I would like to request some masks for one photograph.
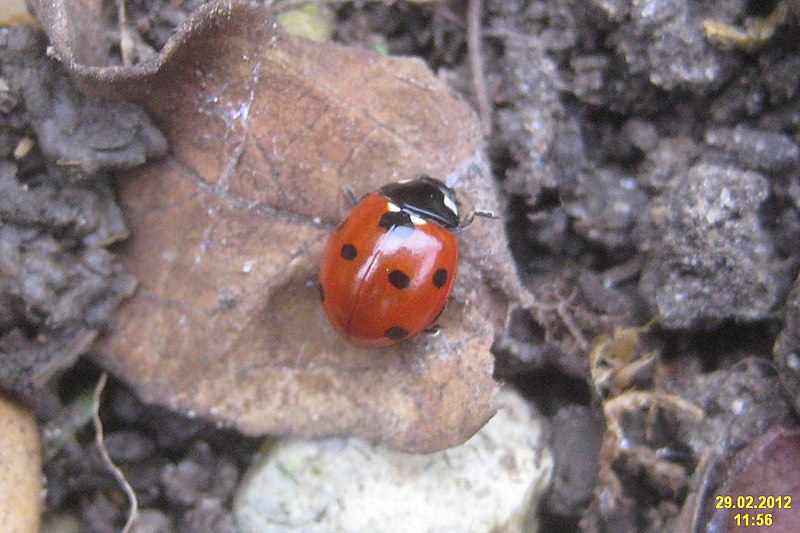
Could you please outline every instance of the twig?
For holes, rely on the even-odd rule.
[[[572,314],[569,312],[568,305],[574,297],[575,293],[574,292],[565,300],[561,300],[556,307],[556,312],[559,317],[577,342],[580,348],[585,351],[589,348],[590,344],[573,319]]]
[[[120,50],[123,66],[129,66],[133,64],[133,54],[134,44],[127,23],[127,18],[125,6],[125,0],[117,0],[118,19],[118,23],[120,35]]]
[[[135,493],[122,471],[114,464],[109,455],[104,443],[104,437],[102,423],[99,416],[100,399],[108,377],[108,372],[103,372],[100,377],[93,393],[92,418],[96,434],[96,442],[103,460],[106,464],[122,487],[128,498],[130,503],[128,518],[125,525],[122,530],[122,533],[128,533],[132,527],[138,515],[138,501]]]
[[[470,66],[472,73],[474,91],[484,135],[489,136],[492,130],[492,110],[486,88],[481,42],[482,0],[469,0],[467,15],[467,41]]]

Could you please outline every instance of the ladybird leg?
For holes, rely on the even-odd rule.
[[[351,207],[356,205],[358,202],[355,196],[354,192],[350,186],[344,183],[341,187],[344,194],[350,203]]]
[[[444,306],[433,320],[429,326],[422,331],[429,335],[434,336],[439,334],[443,328],[438,324],[436,323],[440,318],[444,310]]]
[[[433,324],[427,328],[423,330],[424,333],[432,336],[436,336],[437,335],[441,332],[442,328],[439,324]]]
[[[486,210],[473,209],[465,218],[462,222],[456,229],[458,231],[464,230],[473,222],[475,217],[487,218],[492,219],[497,219],[501,218],[493,213],[493,212]]]

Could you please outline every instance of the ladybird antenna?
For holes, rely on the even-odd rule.
[[[458,231],[465,229],[473,223],[475,217],[494,219],[499,219],[501,218],[492,212],[492,211],[476,209],[472,209],[469,213],[465,218],[463,222],[458,226]]]

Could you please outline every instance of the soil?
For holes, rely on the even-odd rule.
[[[421,58],[478,109],[485,96],[492,110],[488,151],[507,206],[506,228],[520,273],[539,303],[533,312],[515,311],[494,345],[497,377],[521,389],[554,423],[557,470],[553,491],[542,509],[543,531],[655,531],[688,523],[692,498],[724,483],[724,464],[773,426],[794,426],[800,399],[797,321],[800,238],[800,45],[796,2],[645,0],[635,3],[612,0],[488,0],[483,3],[481,60],[486,82],[473,83],[464,2],[335,5],[337,42]],[[34,410],[43,428],[48,517],[77,517],[83,531],[116,531],[128,512],[125,496],[96,451],[88,401],[101,370],[92,360],[91,343],[113,325],[113,310],[137,285],[114,256],[114,244],[129,235],[110,180],[116,171],[136,166],[168,149],[163,137],[138,107],[85,97],[47,53],[44,38],[28,28],[0,28],[0,335],[0,388]],[[101,409],[109,454],[131,482],[143,510],[136,531],[234,531],[230,498],[262,441],[141,403],[121,382],[110,380]],[[159,49],[200,2],[136,1],[127,5],[140,56]],[[786,11],[767,38],[718,39],[703,30],[705,21],[717,21],[733,33],[779,9]],[[615,427],[634,447],[614,445]],[[129,149],[109,154],[122,138]]]

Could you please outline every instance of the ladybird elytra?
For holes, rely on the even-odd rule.
[[[326,246],[320,269],[319,288],[324,310],[332,325],[352,343],[364,347],[379,347],[390,346],[409,339],[431,326],[444,309],[455,278],[458,261],[458,245],[454,232],[460,226],[455,192],[438,180],[424,175],[412,180],[389,184],[362,198],[331,235]]]

